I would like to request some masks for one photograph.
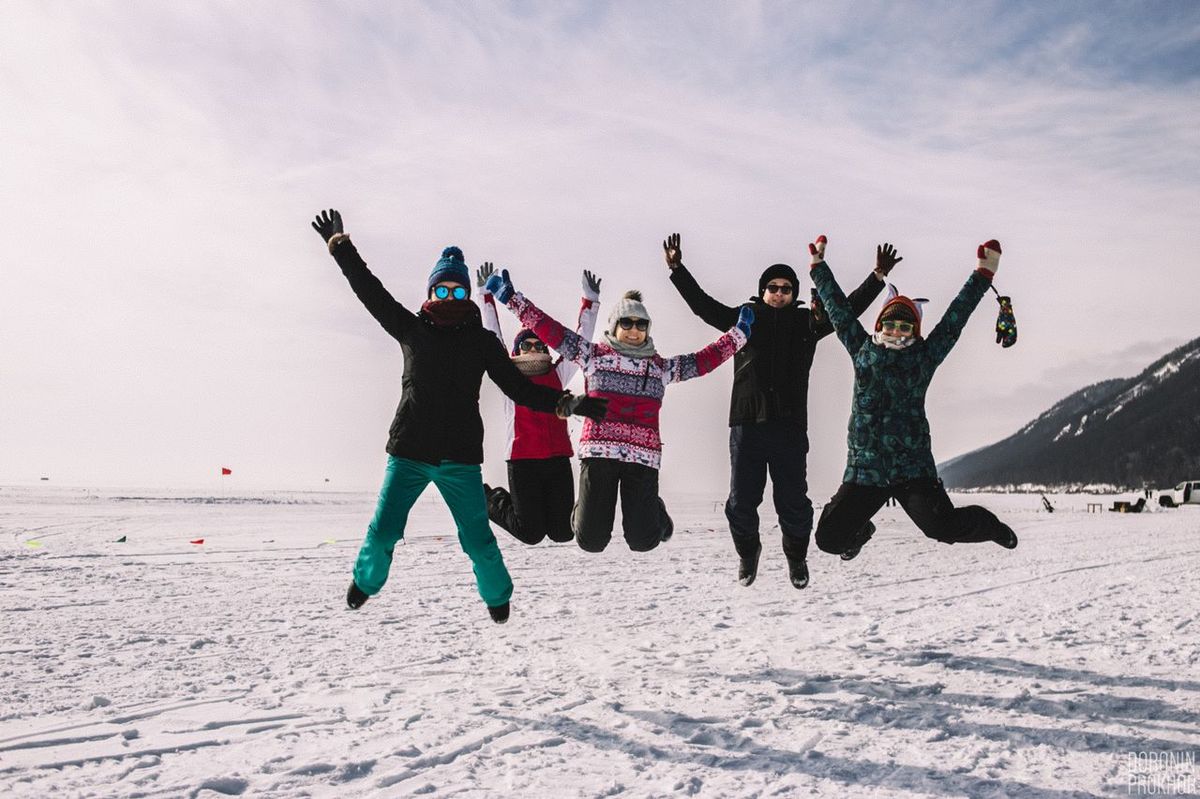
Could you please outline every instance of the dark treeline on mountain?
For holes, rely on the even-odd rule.
[[[1064,487],[1101,483],[1131,489],[1171,487],[1186,479],[1200,479],[1200,337],[1164,356],[1136,377],[1098,382],[1065,398],[1011,437],[942,464],[939,472],[949,488],[993,488],[1026,485]]]

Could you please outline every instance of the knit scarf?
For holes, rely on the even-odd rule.
[[[623,355],[633,358],[645,358],[652,357],[657,353],[652,339],[648,334],[641,345],[631,345],[620,341],[610,332],[606,330],[605,335],[607,343],[615,350]]]
[[[438,327],[451,328],[457,327],[469,322],[473,319],[477,322],[481,319],[477,304],[467,300],[449,300],[428,300],[421,306],[421,313],[429,322]]]
[[[511,357],[513,362],[524,376],[538,376],[548,373],[552,366],[552,358],[549,353],[531,352]]]
[[[907,336],[901,337],[888,335],[880,331],[873,333],[872,339],[875,344],[894,350],[902,350],[908,348],[917,340],[915,336]]]

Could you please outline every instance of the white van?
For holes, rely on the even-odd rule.
[[[1173,489],[1160,492],[1159,504],[1165,507],[1175,507],[1186,504],[1193,504],[1200,505],[1200,481],[1185,481]]]

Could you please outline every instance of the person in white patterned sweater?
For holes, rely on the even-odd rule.
[[[697,352],[671,357],[659,355],[649,334],[651,320],[639,292],[629,291],[612,309],[602,343],[588,341],[564,327],[515,290],[506,270],[490,278],[486,287],[543,341],[583,369],[588,397],[608,399],[608,415],[600,422],[585,422],[578,449],[581,465],[578,500],[571,520],[578,546],[589,552],[603,551],[611,540],[618,495],[621,501],[624,538],[632,551],[650,551],[672,536],[673,524],[658,491],[658,473],[661,462],[659,416],[666,385],[706,375],[734,355],[746,342],[754,312],[745,307],[736,325],[711,344]]]

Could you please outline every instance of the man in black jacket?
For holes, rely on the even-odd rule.
[[[397,302],[370,271],[347,236],[338,211],[323,211],[313,222],[358,298],[385,330],[400,343],[404,359],[401,401],[389,431],[387,471],[374,516],[357,558],[346,604],[356,610],[383,587],[388,575],[395,545],[403,536],[409,510],[430,481],[439,487],[457,525],[460,543],[472,561],[478,589],[495,622],[508,620],[512,583],[489,524],[480,468],[483,458],[483,426],[479,411],[479,391],[484,371],[513,401],[540,411],[556,413],[563,417],[575,413],[603,419],[606,400],[574,396],[531,382],[521,374],[495,336],[482,327],[479,309],[469,298],[471,281],[460,249],[445,247],[427,282],[427,299],[416,315]]]
[[[761,549],[758,512],[769,471],[792,585],[800,590],[808,585],[807,553],[813,521],[812,503],[807,495],[807,400],[809,375],[817,342],[833,331],[817,305],[810,311],[798,301],[799,282],[794,270],[787,264],[773,264],[759,278],[758,294],[749,300],[756,316],[748,344],[736,355],[730,414],[731,491],[724,507],[739,560],[739,582],[747,587],[755,581]],[[741,307],[726,306],[705,293],[682,262],[680,234],[671,234],[663,244],[671,281],[694,313],[703,321],[718,329],[726,329],[736,321]],[[892,267],[900,260],[892,249],[878,248],[876,268],[848,298],[857,314],[863,313],[879,294]]]

